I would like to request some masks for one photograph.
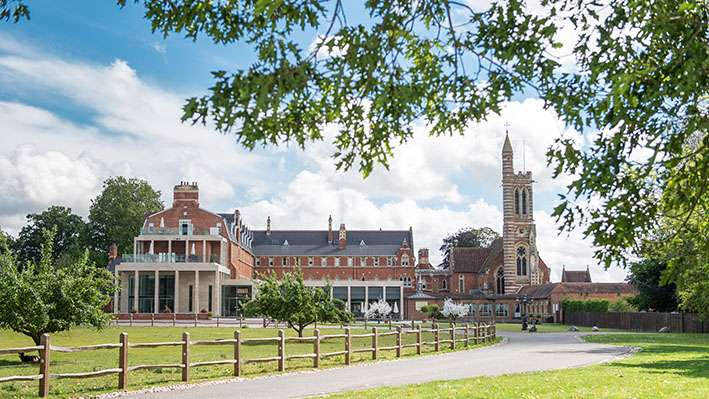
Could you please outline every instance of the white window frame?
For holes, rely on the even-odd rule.
[[[313,257],[309,257],[307,258],[308,266],[313,266],[314,264],[314,259]]]

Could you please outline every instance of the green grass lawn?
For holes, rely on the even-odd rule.
[[[618,398],[709,398],[709,334],[649,334],[602,334],[584,337],[590,342],[640,347],[641,351],[629,357],[612,363],[565,370],[506,375],[495,377],[481,377],[451,381],[443,381],[398,387],[376,389],[352,392],[328,396],[329,399],[398,397],[407,398]]]
[[[170,327],[112,327],[99,331],[80,328],[68,332],[52,334],[52,345],[67,347],[105,343],[118,343],[120,332],[127,332],[130,343],[143,342],[179,341],[183,331],[189,331],[191,340],[201,340],[221,338],[233,338],[234,329],[207,327],[198,328]],[[86,372],[118,367],[118,349],[74,353],[53,352],[50,364],[50,373],[67,373]],[[117,375],[86,379],[70,379],[52,380],[50,391],[53,397],[89,396],[117,389]],[[162,347],[158,348],[129,348],[129,365],[148,364],[181,363],[181,347]],[[128,388],[134,390],[151,386],[180,383],[181,375],[179,369],[133,371],[128,375]],[[220,345],[216,346],[191,346],[191,362],[227,359],[233,358],[233,345]],[[18,355],[0,355],[0,377],[15,375],[29,375],[38,374],[38,365],[19,363]],[[0,384],[0,398],[32,397],[37,395],[38,382],[13,382]],[[191,382],[210,379],[231,377],[233,368],[229,365],[197,367],[191,368]],[[278,356],[275,343],[255,344],[243,344],[242,349],[242,359]],[[0,334],[0,348],[32,346],[32,341],[25,336],[4,330]],[[242,375],[246,377],[277,372],[277,362],[250,364],[242,366]],[[312,353],[314,344],[286,342],[286,355]],[[247,328],[242,330],[242,337],[277,337],[277,329]],[[344,351],[344,339],[332,339],[321,342],[321,353]],[[312,368],[312,359],[294,359],[287,361],[287,371]],[[342,355],[321,360],[321,367],[341,366],[345,363]],[[371,347],[371,338],[353,338],[353,348]],[[395,336],[379,337],[378,347],[395,346]],[[353,362],[371,360],[371,353],[353,354]],[[344,333],[340,328],[321,328],[321,335]],[[379,359],[395,358],[395,351],[380,351]],[[416,334],[404,334],[404,344],[416,343]],[[415,348],[404,348],[402,356],[415,356]],[[433,333],[423,333],[423,341],[433,341]],[[425,345],[423,350],[426,354],[433,352],[433,346]],[[298,336],[293,330],[286,330],[288,336]],[[449,350],[447,344],[441,344],[442,352]],[[354,329],[353,334],[366,333],[361,329]],[[380,332],[387,332],[388,328],[380,327]],[[312,335],[312,330],[306,330],[305,335]],[[441,339],[447,338],[443,333]]]

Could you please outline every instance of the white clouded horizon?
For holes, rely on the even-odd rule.
[[[559,134],[576,135],[537,99],[508,102],[500,116],[491,115],[486,122],[469,126],[462,136],[429,137],[424,126],[417,127],[414,139],[396,148],[389,170],[379,168],[365,181],[357,171],[337,172],[332,157],[331,131],[325,130],[325,141],[310,144],[306,151],[290,148],[266,148],[249,152],[238,145],[232,137],[217,134],[208,127],[180,123],[181,109],[186,94],[160,87],[139,76],[125,61],[116,60],[108,66],[54,57],[11,43],[0,46],[0,86],[14,93],[28,94],[0,102],[0,226],[16,235],[26,215],[56,204],[68,206],[82,216],[87,216],[90,200],[99,192],[105,178],[117,175],[144,178],[162,192],[163,199],[169,207],[173,184],[183,180],[200,182],[202,206],[216,212],[228,212],[238,207],[251,227],[264,228],[266,216],[271,216],[274,228],[325,229],[328,215],[352,229],[413,229],[416,248],[429,247],[434,261],[441,259],[437,250],[443,237],[466,226],[487,226],[502,231],[500,153],[504,136],[504,124],[508,121],[515,149],[515,169],[522,169],[524,151],[526,168],[533,171],[536,180],[535,193],[555,193],[562,190],[567,180],[553,180],[545,160],[545,150]],[[566,237],[557,238],[555,223],[548,213],[552,205],[535,202],[539,252],[553,271],[553,279],[558,281],[563,263],[574,269],[596,264],[589,243],[577,231]],[[27,100],[36,93],[66,103],[90,115],[89,120],[79,122]],[[624,277],[623,270],[604,271],[592,266],[595,281],[618,281]]]

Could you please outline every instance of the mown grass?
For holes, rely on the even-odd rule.
[[[191,340],[202,340],[222,338],[232,338],[235,330],[231,328],[199,327],[195,328],[173,327],[113,327],[98,331],[80,328],[67,332],[52,334],[52,345],[70,347],[103,343],[118,343],[120,332],[127,332],[130,343],[143,342],[180,341],[183,330],[189,332]],[[50,373],[68,373],[85,372],[118,367],[118,349],[74,353],[53,352],[50,364]],[[52,380],[50,390],[52,397],[90,396],[117,390],[117,375],[86,379],[68,379]],[[162,347],[158,348],[129,348],[129,365],[148,364],[181,363],[181,347]],[[181,373],[179,369],[133,371],[129,375],[128,388],[134,390],[159,385],[180,383]],[[191,362],[227,359],[233,359],[233,345],[220,345],[216,346],[191,346]],[[0,359],[0,377],[15,375],[29,375],[38,374],[38,365],[20,363],[18,355],[2,355]],[[38,382],[13,382],[0,384],[0,399],[37,396]],[[191,382],[232,377],[233,366],[223,366],[195,367],[191,368]],[[277,356],[277,347],[274,342],[242,345],[242,358],[247,359]],[[0,331],[0,348],[32,346],[32,341],[25,336],[8,331]],[[246,377],[278,372],[276,362],[243,365],[241,374]],[[286,355],[313,353],[313,343],[286,342]],[[277,337],[277,330],[271,328],[243,328],[241,337]],[[344,351],[344,339],[332,339],[321,342],[321,353]],[[287,361],[287,371],[311,369],[312,359],[294,359]],[[336,356],[321,360],[321,367],[343,366],[344,356]],[[353,338],[353,348],[371,347],[371,338]],[[379,337],[379,347],[395,345],[395,336]],[[360,362],[371,360],[371,353],[353,354],[352,362]],[[321,328],[321,334],[339,334],[345,331],[338,328]],[[395,358],[395,351],[379,351],[379,359]],[[404,344],[416,343],[416,334],[404,334]],[[404,348],[402,356],[415,356],[415,348]],[[432,333],[423,333],[423,341],[434,340]],[[424,346],[423,352],[433,353],[433,346]],[[298,336],[293,330],[286,330],[287,336]],[[364,329],[353,329],[353,334],[365,333]],[[446,344],[441,344],[442,352],[450,350]],[[380,326],[380,332],[390,331],[386,327]],[[312,330],[306,330],[305,335],[313,335]],[[459,343],[458,350],[464,346]],[[441,339],[448,338],[442,334]]]
[[[664,334],[650,333],[646,334],[614,334],[585,336],[586,340],[590,342],[639,347],[640,351],[632,356],[611,363],[565,370],[506,375],[495,377],[481,377],[450,381],[442,381],[398,387],[389,387],[331,395],[326,398],[333,399],[399,397],[410,398],[612,398],[709,398],[709,334]]]

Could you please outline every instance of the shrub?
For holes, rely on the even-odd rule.
[[[561,303],[562,307],[565,312],[607,312],[609,307],[609,301],[605,300],[588,300],[584,301],[580,300],[563,299]]]

